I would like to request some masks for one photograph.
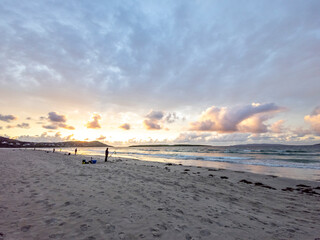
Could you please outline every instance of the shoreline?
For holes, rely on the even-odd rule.
[[[110,162],[105,163],[101,160],[96,164],[81,165],[81,161],[86,155],[70,156],[58,153],[17,149],[0,149],[0,159],[2,163],[0,170],[1,187],[0,212],[0,232],[4,235],[4,239],[140,239],[268,239],[314,239],[319,236],[318,225],[320,218],[320,209],[318,204],[320,199],[320,184],[315,181],[298,180],[238,171],[191,166],[184,166],[168,163],[150,162],[112,157]]]
[[[215,161],[197,160],[179,160],[175,159],[155,158],[149,158],[144,156],[136,157],[128,157],[113,155],[113,156],[122,158],[129,159],[146,162],[162,163],[166,163],[181,164],[185,166],[191,166],[211,168],[219,168],[232,171],[238,171],[251,173],[265,175],[274,175],[278,177],[288,178],[293,179],[299,180],[316,181],[320,182],[320,170],[316,169],[306,168],[301,168],[273,166],[246,164],[232,163]],[[79,146],[77,154],[88,158],[93,157],[100,158],[104,157],[104,151],[100,155],[94,154],[87,154],[91,152],[86,151],[87,148],[83,148],[86,150],[80,151],[83,149]],[[60,153],[62,154],[70,152],[73,154],[73,147],[68,149],[63,149]],[[36,149],[42,151],[52,151],[52,148],[42,149]],[[111,152],[115,149],[113,148]],[[30,151],[32,149],[27,149]]]

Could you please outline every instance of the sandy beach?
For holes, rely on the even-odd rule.
[[[0,149],[1,166],[0,171],[0,239],[16,240],[35,239],[185,239],[310,239],[320,239],[319,223],[320,219],[320,182],[299,180],[227,170],[198,167],[192,167],[162,163],[140,161],[128,159],[112,158],[105,164],[102,158],[98,158],[98,164],[81,165],[81,159],[91,159],[87,156],[70,156],[52,152],[15,149]]]

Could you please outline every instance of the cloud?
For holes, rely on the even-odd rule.
[[[180,107],[195,105],[194,110],[201,104],[226,104],[251,102],[254,95],[259,93],[259,101],[282,100],[288,102],[293,106],[301,100],[307,106],[319,100],[315,90],[319,88],[319,58],[317,54],[319,25],[316,21],[320,7],[318,1],[311,0],[306,3],[299,1],[287,3],[264,1],[257,3],[253,1],[246,4],[236,1],[224,1],[218,4],[213,1],[172,1],[167,2],[157,1],[146,4],[143,0],[128,4],[117,1],[109,2],[107,6],[101,2],[91,4],[85,1],[74,4],[61,1],[50,2],[50,11],[47,3],[40,1],[32,5],[24,1],[9,1],[0,3],[0,14],[4,23],[15,23],[0,25],[2,36],[0,42],[1,49],[0,64],[1,68],[0,95],[8,99],[12,93],[20,93],[16,97],[21,103],[30,95],[35,96],[33,103],[45,98],[48,102],[71,102],[87,106],[96,101],[108,107],[115,104],[119,106],[141,106],[145,109],[149,109],[156,102],[162,110],[173,105]],[[305,79],[304,87],[298,87],[300,79]],[[93,97],[94,101],[86,100]]]
[[[193,122],[191,124],[190,130],[197,131],[214,131],[222,133],[230,132],[248,132],[259,133],[267,131],[267,126],[263,123],[270,118],[272,114],[284,110],[284,108],[278,106],[273,103],[263,104],[254,104],[249,105],[233,107],[229,108],[225,107],[220,108],[214,106],[207,109],[200,117],[199,121]]]
[[[304,118],[305,121],[311,125],[311,129],[317,134],[320,134],[320,106],[317,106],[310,115],[306,115]]]
[[[223,143],[226,145],[233,144],[237,144],[240,142],[244,142],[248,140],[250,136],[250,134],[246,133],[238,133],[224,134],[210,133],[190,132],[184,132],[186,133],[182,133],[173,141],[176,143],[185,143],[190,144],[194,143],[199,144],[213,144],[211,145]]]
[[[171,112],[173,113],[168,113],[165,117],[166,122],[168,123],[172,123],[179,119],[179,118],[175,112]]]
[[[4,127],[0,126],[0,130],[4,129],[2,128]]]
[[[92,120],[87,123],[86,126],[88,128],[94,129],[101,128],[101,126],[99,122],[100,119],[101,121],[101,115],[97,114],[93,114],[92,118],[91,116]]]
[[[54,130],[59,128],[58,125],[52,124],[50,125],[43,125],[42,127],[46,129],[49,129]]]
[[[7,129],[16,128],[22,128],[26,129],[30,128],[30,125],[27,123],[20,123],[22,124],[12,125],[7,125],[6,127]]]
[[[18,120],[16,119],[18,118],[13,115],[4,115],[0,114],[0,121],[9,122],[13,121],[14,120]]]
[[[65,122],[67,121],[67,117],[64,115],[60,115],[55,112],[49,112],[48,114],[48,118],[42,117],[40,117],[40,120],[48,119],[46,120],[48,120],[50,124],[46,125],[42,125],[43,128],[48,129],[55,130],[61,128],[63,128],[69,130],[75,130],[75,127],[68,125]],[[39,124],[43,124],[40,122],[39,122]]]
[[[283,123],[284,125],[284,120],[278,120],[278,121],[272,124],[270,128],[271,132],[274,133],[282,133],[284,132],[284,128]]]
[[[300,127],[298,128],[297,128],[293,130],[292,129],[292,133],[296,136],[293,137],[297,137],[300,138],[305,136],[308,135],[312,134],[312,131],[309,129],[304,129]]]
[[[75,130],[75,127],[62,123],[61,123],[57,125],[61,128],[62,128],[70,130]]]
[[[161,126],[156,122],[158,121],[152,120],[147,119],[143,121],[144,127],[148,130],[160,130],[161,128]]]
[[[20,123],[22,124],[17,124],[16,127],[21,128],[27,128],[25,129],[29,128],[30,128],[30,127],[29,123]]]
[[[131,127],[130,124],[126,123],[123,124],[119,127],[125,130],[130,130]]]
[[[44,132],[40,135],[31,136],[29,135],[23,135],[16,137],[16,139],[22,141],[39,142],[59,142],[63,141],[63,137],[62,139],[61,134],[57,133],[54,135],[50,135],[46,132]]]
[[[164,112],[162,111],[155,111],[153,110],[146,115],[147,120],[146,118],[143,122],[144,127],[148,130],[159,130],[161,129],[160,122],[163,118],[164,116]]]
[[[106,139],[106,136],[100,135],[100,137],[96,138],[96,140],[101,141]]]
[[[52,122],[65,122],[67,121],[66,116],[57,114],[56,112],[49,112],[48,115],[48,119]]]
[[[155,111],[153,110],[146,115],[147,120],[146,118],[143,123],[144,127],[148,130],[159,130],[163,128],[165,123],[173,123],[177,120],[180,119],[176,112],[170,112],[166,114],[164,111]],[[165,130],[169,130],[170,129],[166,127]]]
[[[63,140],[68,141],[75,140],[74,135],[75,134],[70,134],[72,135],[69,135],[64,138],[63,139]]]
[[[164,112],[162,111],[152,111],[146,115],[146,119],[147,118],[151,120],[161,120],[163,118],[164,114]]]

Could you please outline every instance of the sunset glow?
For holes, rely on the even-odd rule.
[[[172,144],[176,143],[222,145],[256,143],[312,144],[320,142],[320,54],[320,5],[318,1],[294,1],[286,2],[250,1],[245,4],[235,1],[219,2],[183,1],[145,2],[99,1],[95,3],[72,1],[63,2],[23,1],[5,1],[0,3],[1,20],[0,25],[0,136],[29,141],[99,141],[117,146],[140,144]]]

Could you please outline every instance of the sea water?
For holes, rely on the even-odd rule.
[[[177,164],[210,167],[252,172],[262,174],[273,175],[292,178],[320,181],[320,146],[297,146],[265,145],[259,146],[254,145],[250,146],[237,146],[225,147],[203,146],[192,146],[136,147],[120,147],[116,148],[110,147],[109,152],[110,159],[115,157],[130,158],[145,161],[168,162]],[[97,156],[102,160],[105,153],[105,148],[78,148],[78,154]],[[74,153],[74,149],[65,148],[61,151]]]

